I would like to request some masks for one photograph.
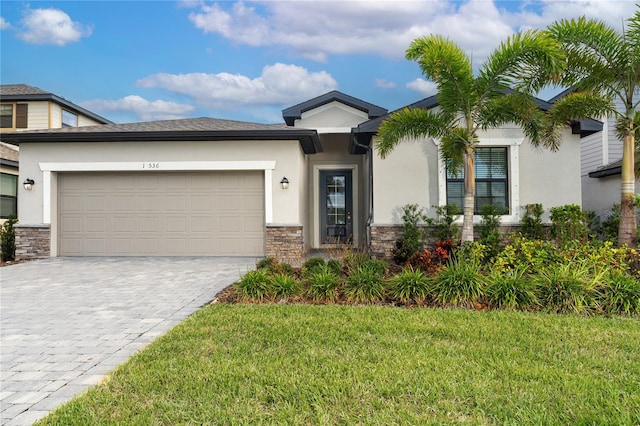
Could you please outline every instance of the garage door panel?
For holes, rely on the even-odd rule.
[[[263,172],[234,171],[226,172],[68,173],[59,175],[59,219],[59,255],[128,256],[260,256],[264,255],[264,205]]]

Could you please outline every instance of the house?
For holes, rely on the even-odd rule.
[[[81,126],[112,123],[110,121],[78,106],[58,96],[35,87],[23,84],[0,85],[0,140],[7,133],[26,131],[31,130]],[[17,146],[0,142],[0,222],[12,215],[17,215],[18,171],[19,154]]]
[[[377,129],[389,111],[336,90],[283,110],[284,123],[272,125],[204,118],[70,128],[7,135],[7,142],[21,145],[20,180],[33,179],[34,185],[29,192],[20,186],[20,215],[22,224],[17,237],[21,257],[66,256],[275,256],[292,262],[309,250],[344,244],[370,248],[375,257],[388,257],[401,227],[401,206],[413,202],[425,207],[460,202],[460,181],[447,175],[445,165],[438,154],[438,140],[427,139],[401,144],[383,161],[374,150]],[[573,202],[580,204],[580,138],[601,129],[601,123],[585,119],[564,129],[564,142],[557,153],[531,147],[518,127],[510,126],[481,133],[478,157],[478,201],[503,205],[509,212],[502,217],[504,225],[518,224],[524,204],[541,203],[548,208]],[[437,108],[437,99],[432,96],[410,107]],[[540,101],[541,109],[550,105]]]

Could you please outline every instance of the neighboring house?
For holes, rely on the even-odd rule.
[[[623,153],[623,142],[617,137],[615,117],[602,118],[603,126],[602,131],[594,133],[583,138],[581,144],[581,170],[582,208],[587,211],[592,211],[602,220],[607,220],[614,204],[620,204],[621,198],[621,161]],[[551,103],[573,90],[571,87],[548,101]],[[636,179],[636,194],[640,189],[640,179]],[[617,104],[618,110],[623,110],[622,102],[618,99]],[[640,161],[640,158],[636,158],[636,162]],[[636,96],[640,97],[640,92]]]
[[[299,260],[307,250],[342,245],[369,246],[376,257],[388,256],[401,229],[401,207],[412,202],[433,210],[430,206],[461,202],[460,179],[448,175],[438,153],[438,141],[429,139],[402,144],[384,161],[372,149],[378,127],[388,113],[385,109],[335,91],[283,110],[284,125],[270,125],[204,118],[61,129],[8,135],[7,142],[21,145],[20,180],[32,179],[36,182],[28,194],[21,186],[19,213],[24,225],[17,242],[39,240],[38,246],[22,247],[22,256],[274,256],[290,261]],[[507,127],[482,133],[477,161],[478,202],[502,205],[509,211],[502,219],[505,225],[518,224],[524,204],[541,203],[547,208],[568,203],[581,203],[580,182],[580,138],[602,128],[600,122],[585,120],[565,129],[563,144],[557,153],[531,147],[518,127]],[[432,108],[438,105],[433,96],[410,106]],[[550,106],[540,100],[542,109]]]
[[[112,122],[72,103],[58,96],[35,87],[23,84],[0,85],[0,140],[8,133],[42,129],[49,129],[67,127],[73,127],[111,123]],[[18,147],[0,142],[0,222],[12,215],[17,215],[18,173]]]

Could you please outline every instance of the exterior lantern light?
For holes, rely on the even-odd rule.
[[[285,177],[283,177],[280,182],[281,188],[285,190],[288,189],[289,185],[289,180]]]
[[[35,183],[33,179],[29,178],[27,178],[23,183],[24,189],[28,191],[32,190],[34,183]]]

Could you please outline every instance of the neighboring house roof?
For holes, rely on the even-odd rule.
[[[621,175],[622,163],[622,159],[619,160],[600,167],[593,171],[588,173],[589,178],[601,178],[610,176]],[[635,165],[636,173],[640,170],[640,158],[636,158],[636,167]]]
[[[11,101],[15,102],[28,101],[50,101],[59,104],[72,111],[91,118],[96,121],[103,124],[112,124],[113,122],[107,119],[81,107],[59,96],[36,87],[23,84],[7,84],[5,85],[0,85],[0,101]]]
[[[301,118],[302,113],[314,109],[331,102],[336,101],[367,113],[370,119],[378,117],[387,114],[388,110],[335,90],[283,110],[283,118],[288,126],[293,126],[296,119]]]
[[[0,142],[0,165],[5,166],[11,167],[18,168],[19,162],[19,153],[18,148],[12,145],[7,144],[3,142]]]
[[[351,131],[353,136],[349,148],[349,152],[353,154],[364,154],[370,145],[373,135],[377,134],[379,128],[383,121],[396,111],[394,111],[384,115],[362,123]],[[602,130],[604,124],[597,120],[587,118],[571,123],[572,131],[573,134],[579,134],[584,137]],[[437,95],[431,96],[399,109],[410,108],[421,108],[430,109],[439,105]],[[552,104],[541,99],[534,97],[534,101],[543,111],[547,111],[551,108]],[[506,92],[513,92],[509,88]]]
[[[16,145],[27,142],[106,142],[205,141],[234,140],[298,140],[304,152],[310,154],[322,151],[318,134],[315,130],[288,127],[284,124],[266,124],[209,118],[197,118],[118,124],[111,124],[95,126],[71,127],[56,129],[47,129],[3,134],[3,141]]]

